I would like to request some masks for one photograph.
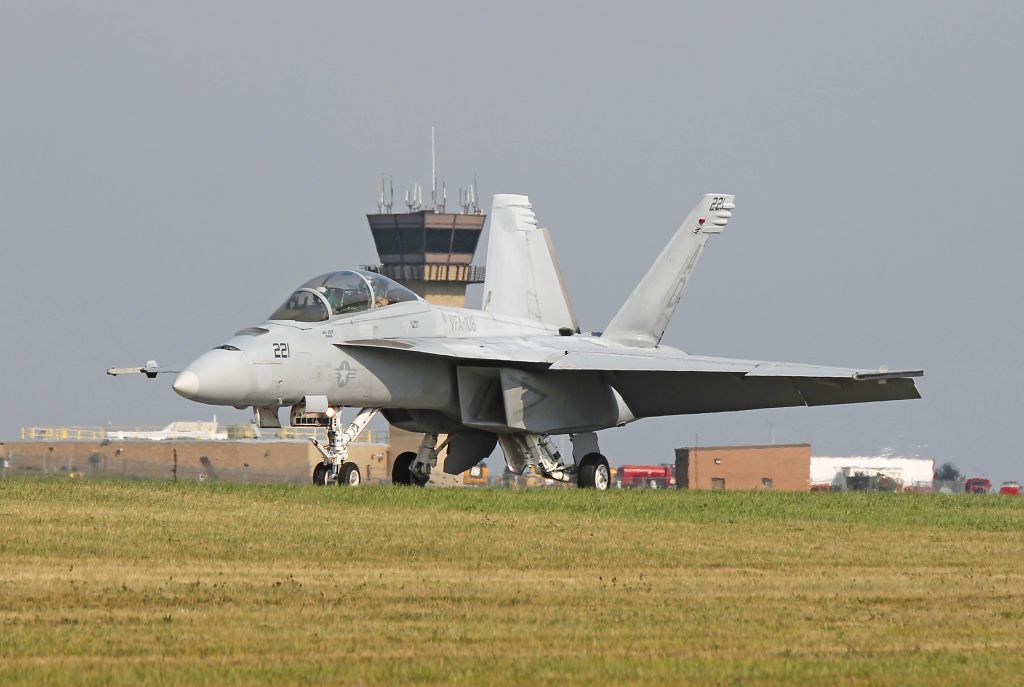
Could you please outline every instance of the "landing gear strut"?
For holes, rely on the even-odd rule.
[[[392,483],[398,485],[404,485],[425,486],[429,480],[432,469],[436,466],[440,452],[448,446],[451,436],[447,437],[438,445],[438,433],[425,433],[417,453],[406,452],[399,455],[395,460],[392,471]]]
[[[315,437],[310,440],[324,459],[314,467],[313,480],[314,485],[336,484],[344,486],[359,486],[362,482],[362,475],[357,465],[348,461],[348,446],[365,428],[370,421],[378,412],[380,408],[363,408],[343,431],[341,425],[340,408],[329,408],[327,415],[329,422],[327,426],[328,441],[326,447],[320,444]]]

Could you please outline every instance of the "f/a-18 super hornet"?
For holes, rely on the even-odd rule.
[[[548,231],[538,226],[529,198],[520,194],[494,196],[481,310],[434,306],[380,273],[350,270],[319,275],[298,287],[264,323],[243,329],[178,372],[172,388],[183,397],[206,404],[253,408],[262,427],[279,427],[279,409],[289,406],[291,424],[327,427],[327,444],[316,443],[323,459],[314,469],[313,483],[359,484],[359,466],[348,460],[347,446],[379,411],[394,426],[424,434],[419,450],[397,456],[391,477],[396,484],[424,485],[446,447],[443,471],[456,475],[477,464],[500,444],[509,469],[519,475],[531,466],[548,478],[602,490],[609,488],[609,462],[601,453],[596,432],[648,417],[796,406],[811,406],[919,398],[913,379],[924,371],[866,370],[697,356],[662,344],[662,337],[709,237],[720,234],[733,216],[734,195],[709,193],[699,201],[630,296],[601,332],[581,333],[559,270]],[[152,362],[141,368],[111,368],[110,373],[141,372],[153,377],[164,371]],[[549,437],[568,434],[572,453],[564,456]],[[348,424],[341,422],[344,408],[360,409]]]

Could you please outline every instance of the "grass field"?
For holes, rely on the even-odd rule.
[[[108,482],[0,481],[0,684],[560,684],[1022,684],[1024,680],[1024,498],[923,495],[654,492],[443,490]]]

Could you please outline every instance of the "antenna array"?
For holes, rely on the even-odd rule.
[[[409,212],[414,212],[418,211],[423,207],[422,198],[422,188],[418,183],[414,183],[411,192],[408,189],[405,193],[405,203],[409,210]]]
[[[444,213],[447,201],[446,182],[443,176],[441,185],[440,198],[438,196],[436,162],[435,129],[431,126],[431,184],[430,211]],[[459,204],[462,214],[481,214],[478,200],[476,176],[465,192],[460,186],[459,193]],[[406,190],[404,196],[404,202],[410,213],[424,209],[422,186],[414,182],[411,190]],[[388,193],[385,195],[385,181],[382,174],[380,191],[377,204],[379,213],[384,214],[391,214],[393,205],[393,180],[388,177]]]
[[[379,214],[391,214],[392,212],[394,194],[393,179],[389,177],[388,182],[389,189],[387,197],[385,194],[385,182],[384,177],[382,174],[381,183],[381,187],[377,205]]]
[[[476,180],[474,176],[474,180],[467,190],[459,189],[459,204],[463,214],[480,214],[476,191]]]

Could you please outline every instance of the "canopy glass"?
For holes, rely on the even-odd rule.
[[[385,276],[372,272],[348,270],[320,275],[302,284],[268,319],[307,322],[320,322],[336,316],[349,315],[402,302],[419,300],[418,296],[410,290]]]

